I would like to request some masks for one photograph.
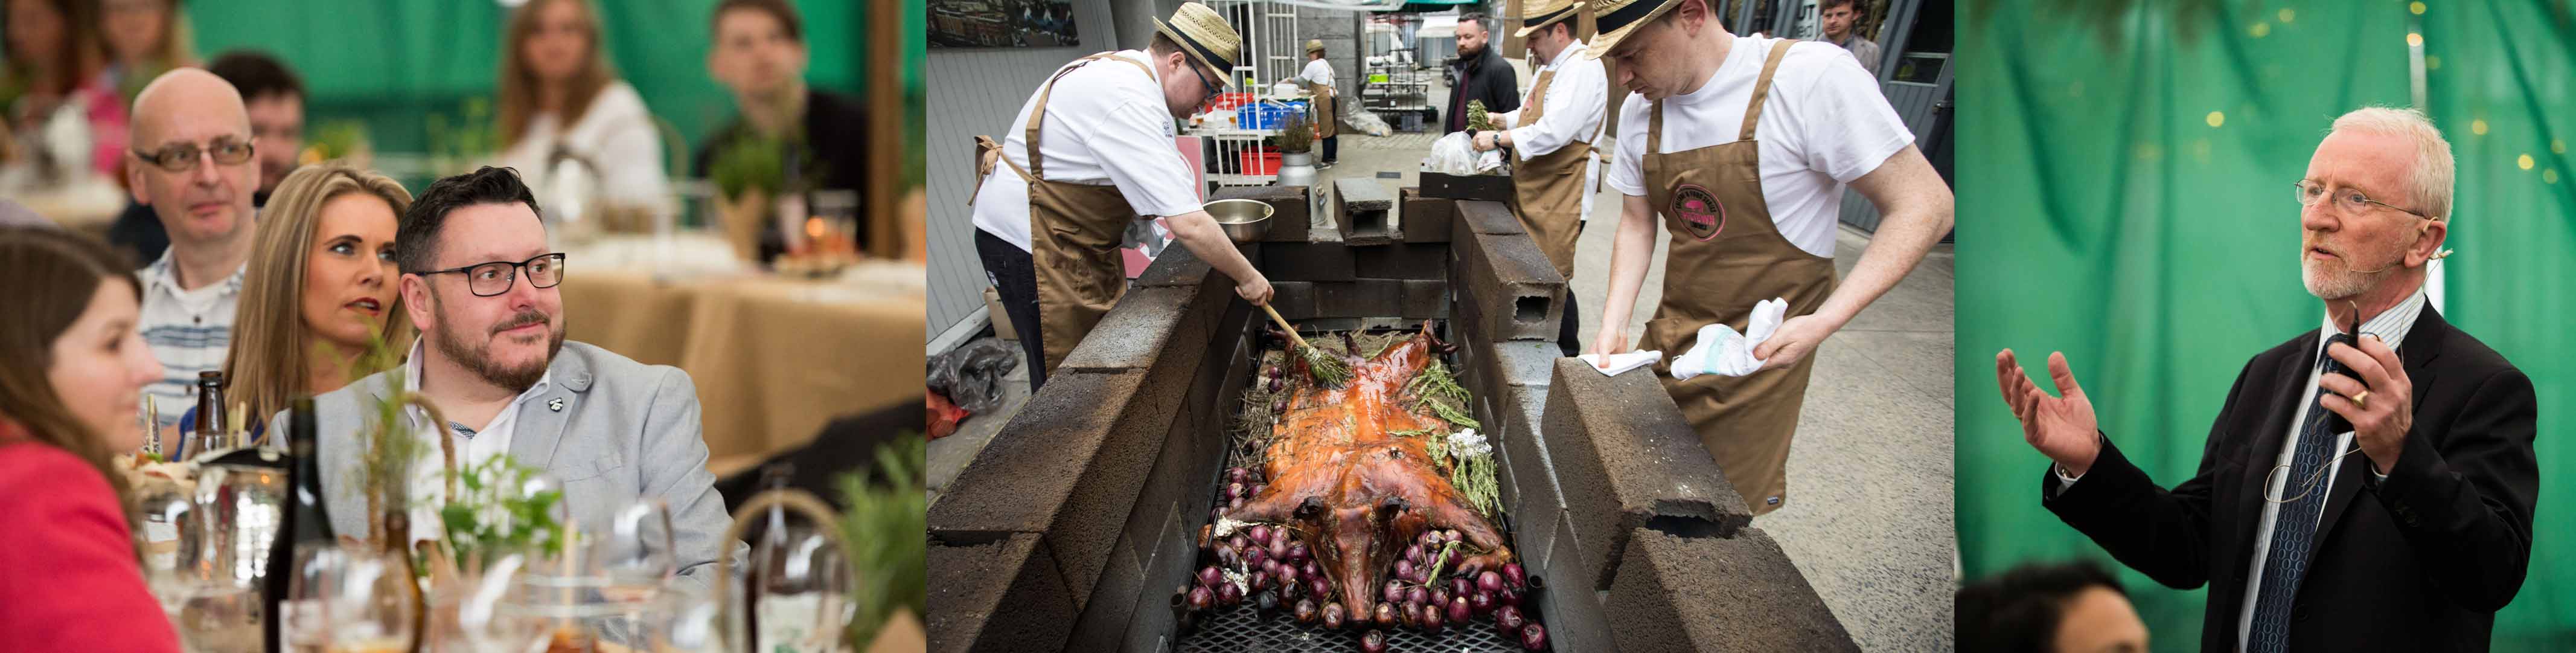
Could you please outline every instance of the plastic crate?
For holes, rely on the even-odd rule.
[[[1249,175],[1277,175],[1282,160],[1280,153],[1262,148],[1238,152],[1238,157],[1241,170],[1240,174]]]

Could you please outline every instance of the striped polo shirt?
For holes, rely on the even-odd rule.
[[[153,398],[160,425],[176,425],[181,415],[195,405],[195,383],[200,372],[221,371],[226,358],[247,263],[227,279],[192,290],[181,289],[176,278],[171,256],[165,249],[164,255],[138,272],[144,292],[139,324],[142,337],[164,369],[163,378],[146,386],[144,392]]]

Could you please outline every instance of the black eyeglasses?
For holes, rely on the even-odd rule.
[[[1204,86],[1202,102],[1215,97],[1223,88],[1222,83],[1210,81],[1207,76],[1203,67],[1193,64],[1189,66],[1197,78]]]
[[[565,253],[549,253],[521,262],[497,261],[449,269],[413,272],[424,276],[445,273],[466,273],[469,289],[477,297],[489,297],[504,294],[512,288],[520,270],[524,269],[533,288],[552,288],[559,284],[563,277]]]
[[[218,138],[203,146],[186,142],[170,144],[154,152],[133,150],[132,154],[141,160],[171,173],[184,173],[194,169],[203,155],[209,155],[217,165],[237,165],[250,161],[254,152],[253,144],[227,136]]]

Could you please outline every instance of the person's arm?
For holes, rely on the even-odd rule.
[[[711,456],[703,438],[700,406],[694,384],[685,371],[666,367],[656,369],[662,373],[648,402],[636,461],[642,474],[641,497],[663,499],[672,523],[673,557],[680,575],[713,584],[714,561],[723,549],[748,550],[740,541],[721,541],[733,520],[722,497],[714,489],[715,478],[706,466]]]
[[[0,610],[0,650],[181,651],[178,637],[146,585],[133,539],[114,491],[96,471],[72,455],[41,443],[22,442],[0,446],[0,566],[0,596],[7,596],[8,609]]]
[[[2047,369],[2061,396],[2050,397],[2026,377],[2008,349],[1996,356],[1997,374],[2002,397],[2023,427],[2025,441],[2052,460],[2041,480],[2042,505],[2125,564],[2172,588],[2190,589],[2208,582],[2213,485],[2217,474],[2237,471],[2233,465],[2222,465],[2221,443],[2237,409],[2251,360],[2241,372],[2213,423],[2195,477],[2167,491],[2134,465],[2101,433],[2089,399],[2062,354],[2051,355]],[[2066,484],[2059,472],[2061,467],[2081,480]]]
[[[1237,282],[1237,294],[1255,305],[1264,305],[1272,298],[1273,290],[1265,275],[1253,267],[1208,213],[1201,210],[1174,216],[1167,216],[1166,221],[1178,241],[1201,260]]]
[[[1595,341],[1588,353],[1611,354],[1627,351],[1631,346],[1628,328],[1636,298],[1644,282],[1654,251],[1655,213],[1644,195],[1624,195],[1619,222],[1614,235],[1606,298]]]
[[[2508,368],[2476,383],[2438,448],[2416,428],[2403,439],[2403,449],[2373,494],[2393,516],[2426,580],[2452,602],[2475,611],[2500,610],[2516,595],[2527,574],[2532,542],[2532,511],[2538,488],[2538,471],[2534,448],[2536,409],[2533,385],[2520,371]]]
[[[657,216],[676,213],[677,208],[665,170],[665,157],[659,127],[639,97],[628,90],[614,105],[620,113],[600,117],[612,121],[594,135],[593,152],[605,195],[623,204],[652,210]]]
[[[1164,129],[1169,115],[1158,118],[1148,110],[1131,104],[1119,107],[1089,130],[1075,130],[1079,139],[1101,155],[1101,163],[1114,184],[1131,205],[1143,215],[1164,216],[1179,242],[1202,260],[1237,282],[1237,294],[1257,304],[1266,304],[1273,292],[1266,278],[1246,260],[1198,201],[1195,178]]]
[[[1884,217],[1850,276],[1843,280],[1814,313],[1788,318],[1771,337],[1756,347],[1753,356],[1764,361],[1764,369],[1785,367],[1797,362],[1906,276],[1953,225],[1953,196],[1949,188],[1913,145],[1907,145],[1875,170],[1850,184],[1871,201]]]

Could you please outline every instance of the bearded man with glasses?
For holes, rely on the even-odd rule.
[[[147,386],[144,393],[154,397],[160,425],[174,424],[194,400],[195,381],[201,372],[220,371],[228,351],[235,312],[254,238],[253,194],[260,176],[253,155],[252,130],[243,99],[230,83],[200,68],[178,68],[156,78],[136,96],[124,174],[134,201],[149,208],[166,230],[170,245],[138,273],[144,285],[139,330],[163,369],[163,377]]]
[[[2302,234],[2299,262],[2304,286],[2325,308],[2321,326],[2253,357],[2244,367],[2211,428],[2197,474],[2169,490],[2158,485],[2111,444],[2116,435],[2099,432],[2091,400],[2060,353],[2047,364],[2060,396],[2051,397],[2025,376],[2010,349],[1995,357],[2001,395],[2022,424],[2026,441],[2054,462],[2042,477],[2041,504],[2125,564],[2174,589],[2209,586],[2201,651],[2486,651],[2496,613],[2512,600],[2526,576],[2534,543],[2533,511],[2539,472],[2534,450],[2536,409],[2533,383],[2501,355],[2446,321],[2426,295],[2427,268],[2439,257],[2450,222],[2453,162],[2449,145],[2424,115],[2411,109],[2361,108],[2337,119],[2294,188]]]
[[[731,521],[709,471],[695,386],[684,370],[645,364],[594,346],[565,340],[565,317],[557,287],[567,273],[565,254],[548,251],[545,227],[532,192],[510,168],[488,168],[436,181],[425,189],[403,216],[396,240],[402,302],[420,334],[405,363],[316,398],[317,427],[326,434],[360,433],[374,406],[392,394],[395,379],[436,406],[449,423],[434,425],[417,409],[407,414],[422,434],[450,440],[459,469],[505,453],[519,464],[543,470],[562,483],[563,501],[582,531],[607,532],[616,513],[641,501],[665,504],[671,524],[667,557],[684,577],[708,576],[720,548],[740,545],[721,536]],[[318,445],[327,504],[336,533],[367,532],[364,484],[355,476],[364,445],[354,438],[326,438]],[[441,448],[428,447],[412,481],[412,537],[438,539]]]

